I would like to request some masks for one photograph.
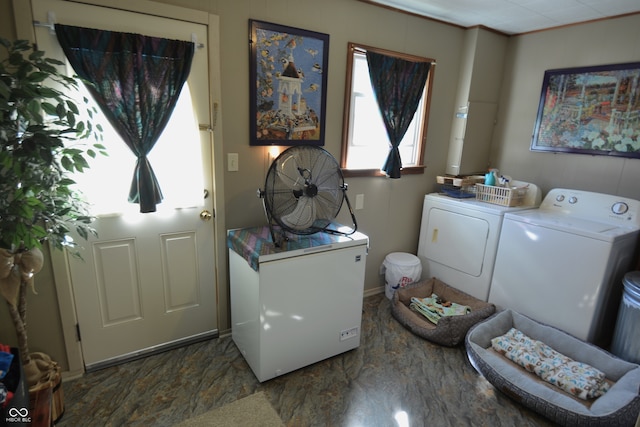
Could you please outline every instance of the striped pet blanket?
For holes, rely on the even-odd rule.
[[[511,328],[506,334],[492,339],[491,343],[493,349],[524,368],[528,371],[534,373],[542,379],[579,398],[586,400],[601,396],[609,389],[609,385],[606,381],[604,373],[597,369],[587,364],[579,362],[559,353],[540,341],[531,338],[515,328]]]

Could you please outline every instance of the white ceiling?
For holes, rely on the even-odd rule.
[[[640,12],[640,0],[368,0],[368,2],[379,4],[466,27],[481,25],[508,34],[517,34],[620,15],[636,12]]]

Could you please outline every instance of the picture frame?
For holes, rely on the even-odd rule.
[[[549,70],[545,71],[531,146],[531,151],[559,152],[640,158],[640,62]]]
[[[329,35],[321,33],[249,19],[250,33],[250,145],[270,145],[289,146],[302,144],[324,146],[325,133]]]

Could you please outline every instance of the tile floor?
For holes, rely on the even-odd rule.
[[[475,371],[468,361],[463,346],[452,348],[438,346],[413,335],[396,322],[390,313],[389,302],[382,294],[366,297],[364,302],[361,344],[359,348],[263,383],[259,383],[235,346],[230,336],[195,344],[87,374],[80,378],[63,383],[66,410],[58,426],[168,426],[259,391],[265,392],[274,408],[287,426],[379,426],[383,427],[398,426],[552,426],[551,422],[521,406],[497,391]]]

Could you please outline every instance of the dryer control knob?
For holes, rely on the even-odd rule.
[[[556,200],[557,202],[561,202],[565,199],[564,195],[560,194],[561,195],[556,196]]]
[[[629,206],[624,202],[617,202],[613,204],[611,209],[614,214],[620,215],[624,214],[629,210]]]
[[[569,202],[570,204],[574,204],[577,203],[578,200],[577,197],[573,196],[571,198],[570,196]]]

